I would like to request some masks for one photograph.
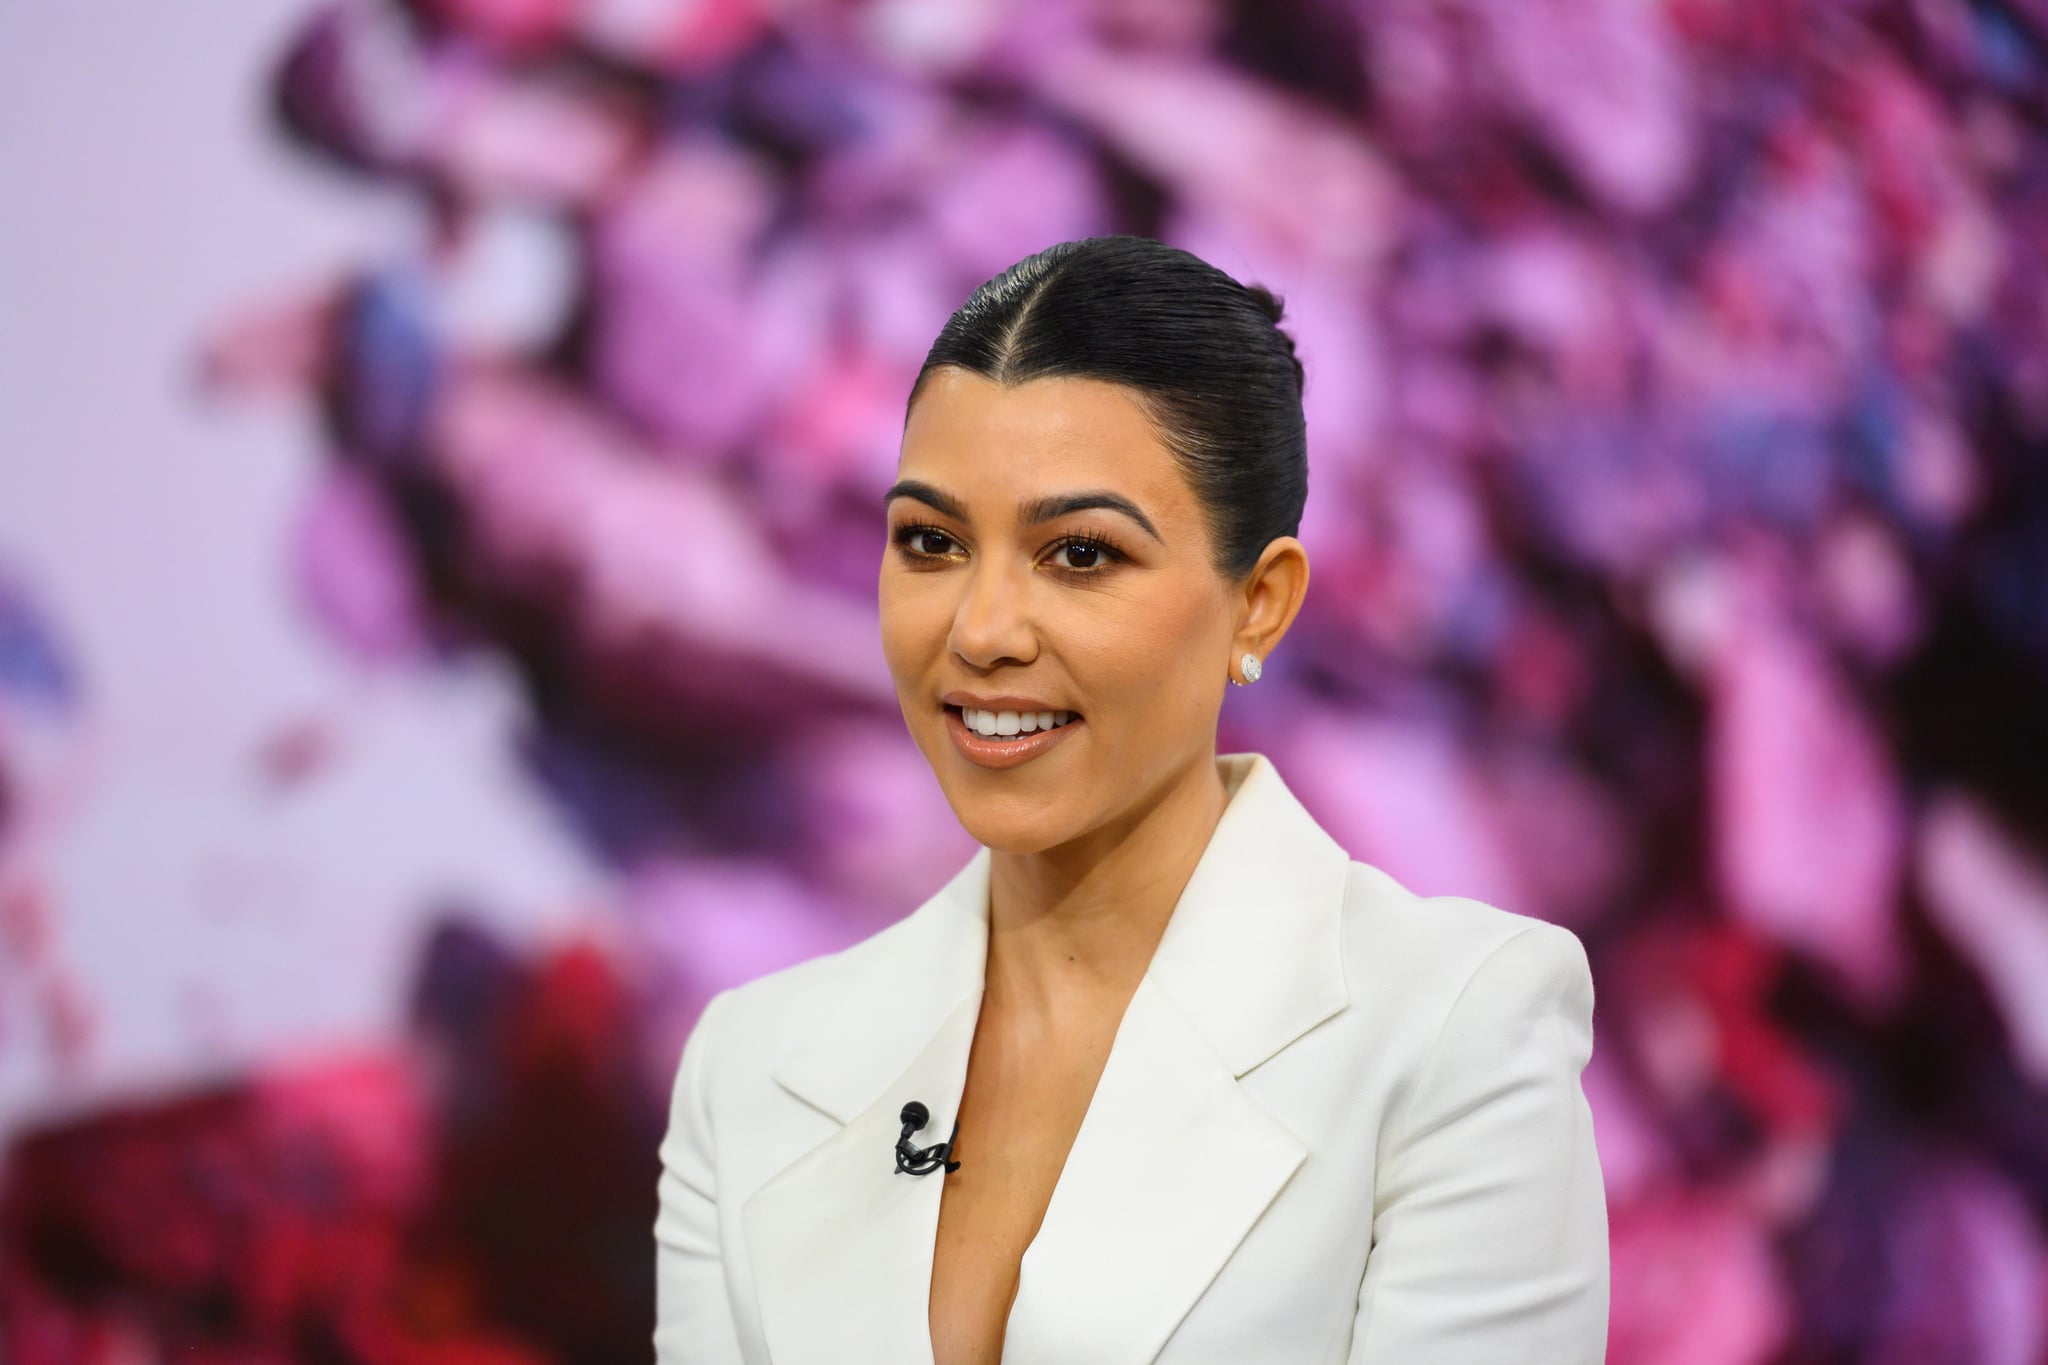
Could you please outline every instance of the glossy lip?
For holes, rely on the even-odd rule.
[[[1040,756],[1059,745],[1071,732],[1087,722],[1076,714],[1066,725],[1012,738],[985,738],[967,727],[957,707],[949,704],[944,711],[946,727],[957,751],[970,762],[985,768],[997,770],[1013,768]],[[971,703],[978,709],[1056,710],[1061,708],[1015,706],[1000,708]]]

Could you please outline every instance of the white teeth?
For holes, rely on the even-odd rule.
[[[964,724],[970,729],[986,737],[1010,737],[1018,734],[1060,727],[1072,721],[1073,713],[1069,711],[1051,711],[1029,712],[1003,711],[997,712],[963,707],[961,713]]]

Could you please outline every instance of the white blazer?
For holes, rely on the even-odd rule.
[[[1593,990],[1586,955],[1570,930],[1464,897],[1416,897],[1379,869],[1353,860],[1312,818],[1261,753],[1219,756],[1231,797],[1127,1009],[1039,1230],[1024,1255],[1005,1340],[1005,1365],[1312,1365],[1593,1365],[1604,1357],[1609,1287],[1606,1204],[1581,1074],[1592,1049]],[[984,979],[990,851],[984,847],[923,906],[867,940],[715,995],[682,1050],[658,1183],[656,1357],[660,1365],[932,1365],[927,1303],[944,1171],[918,1177],[894,1169],[904,1102],[922,1100],[932,1117],[913,1144],[943,1141],[957,1114]]]

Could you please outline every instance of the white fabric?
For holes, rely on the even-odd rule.
[[[1023,1259],[1003,1355],[1007,1365],[1310,1365],[1592,1365],[1604,1358],[1609,1287],[1606,1206],[1581,1074],[1592,1049],[1593,988],[1584,949],[1570,930],[1464,897],[1418,897],[1336,845],[1257,752],[1218,758],[1231,798],[1127,1011],[1040,1228]],[[937,1142],[953,1129],[983,985],[989,854],[986,847],[914,914],[850,948],[717,994],[683,1048],[662,1159],[657,1237],[657,1365],[931,1365],[927,1300],[943,1176],[895,1172],[900,1107],[917,1098],[932,1115],[914,1143]]]

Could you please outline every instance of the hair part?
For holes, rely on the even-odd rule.
[[[1116,384],[1132,392],[1170,450],[1202,509],[1217,572],[1233,583],[1245,580],[1272,539],[1297,534],[1308,490],[1302,368],[1292,337],[1282,329],[1283,299],[1258,284],[1246,285],[1191,253],[1145,237],[1112,234],[1059,243],[1020,261],[978,287],[942,328],[910,390],[905,419],[931,373],[945,366],[968,371],[1008,387],[1048,377],[1089,378]]]

